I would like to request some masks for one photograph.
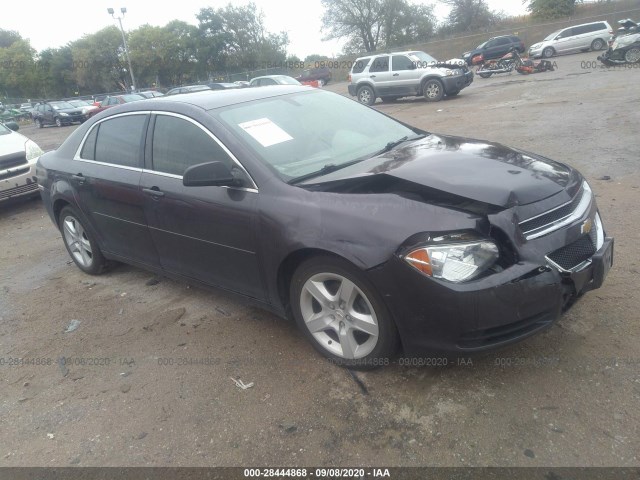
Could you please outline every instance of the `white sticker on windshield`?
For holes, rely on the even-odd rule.
[[[263,118],[241,123],[238,125],[243,129],[264,147],[267,147],[293,139],[290,135],[277,125],[267,118]]]

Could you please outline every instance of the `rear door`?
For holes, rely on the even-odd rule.
[[[158,251],[163,269],[258,299],[265,299],[257,258],[256,210],[258,194],[254,184],[237,161],[209,130],[189,117],[176,114],[156,113],[150,126],[152,134],[147,146],[146,167],[142,175],[141,190],[145,196],[144,205],[154,243]],[[224,162],[244,179],[245,187],[235,188],[218,186],[184,187],[182,180],[183,172],[190,166],[217,160]]]
[[[382,55],[374,58],[370,65],[368,77],[373,84],[377,95],[382,96],[387,95],[391,92],[391,87],[390,83],[392,78],[390,70],[390,59],[389,55]]]
[[[160,264],[148,229],[143,207],[145,198],[139,188],[140,179],[142,171],[142,154],[149,115],[142,112],[125,114],[112,117],[98,123],[90,130],[74,159],[74,168],[70,178],[81,210],[95,228],[104,250],[122,258],[157,268]]]

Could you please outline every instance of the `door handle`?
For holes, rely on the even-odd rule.
[[[77,173],[79,174],[72,175],[72,178],[80,185],[84,184],[85,180],[85,177],[81,174],[83,173]]]
[[[154,186],[155,187],[149,188],[143,188],[142,191],[150,195],[156,199],[160,199],[159,198],[164,196],[164,192],[160,191],[159,188]]]
[[[370,75],[370,78],[376,78],[376,75]]]
[[[399,73],[397,73],[393,74],[394,78],[396,76],[399,76]]]

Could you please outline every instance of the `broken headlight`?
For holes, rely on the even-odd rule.
[[[493,265],[499,257],[499,249],[493,241],[474,237],[468,234],[455,234],[434,238],[430,244],[413,250],[403,257],[407,263],[428,276],[453,282],[463,282],[477,277]]]

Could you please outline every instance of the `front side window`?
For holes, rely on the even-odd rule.
[[[403,55],[394,55],[392,58],[392,71],[410,70],[414,69],[414,63],[407,57]]]
[[[140,167],[140,158],[141,144],[144,133],[146,120],[146,115],[128,115],[107,120],[100,123],[95,146],[95,160],[101,162],[122,166],[135,167]]]
[[[152,147],[152,157],[153,167],[155,171],[182,176],[188,167],[212,161],[220,161],[226,164],[231,169],[233,165],[233,161],[217,142],[198,126],[184,119],[166,115],[157,115],[155,124]]]

